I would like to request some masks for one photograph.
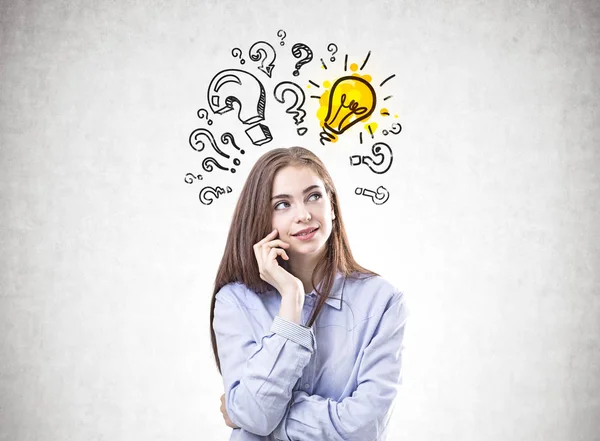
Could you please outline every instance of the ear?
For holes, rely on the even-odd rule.
[[[331,214],[332,220],[335,220],[335,213],[333,207],[331,210]]]

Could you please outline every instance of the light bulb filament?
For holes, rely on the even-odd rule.
[[[353,115],[360,115],[364,113],[368,110],[366,107],[358,107],[360,104],[353,99],[346,105],[347,96],[345,93],[341,95],[340,104],[337,111],[332,119],[334,121],[336,120],[339,114],[342,109],[349,109],[345,117],[341,119],[340,123],[338,125],[338,129],[344,125],[345,121]]]

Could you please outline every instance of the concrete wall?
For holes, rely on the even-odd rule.
[[[595,1],[441,1],[356,2],[194,1],[142,2],[3,1],[0,16],[0,441],[161,440],[225,440],[230,432],[219,412],[222,383],[213,361],[208,331],[210,294],[233,208],[245,177],[256,158],[273,147],[302,144],[322,156],[336,181],[353,250],[360,263],[386,276],[405,291],[411,311],[406,337],[404,383],[392,418],[390,440],[531,441],[600,440],[596,419],[600,413],[600,221],[599,186],[600,6]],[[373,116],[379,125],[374,138],[358,126],[334,144],[319,145],[316,100],[307,97],[306,136],[298,136],[292,118],[270,93],[277,80],[297,80],[303,87],[342,75],[342,57],[359,64],[372,52],[364,73],[371,75],[380,100],[388,94],[389,117]],[[237,173],[201,170],[204,154],[192,150],[187,139],[194,129],[207,126],[195,113],[207,104],[207,86],[220,69],[251,68],[268,90],[266,119],[274,140],[260,147],[251,144],[235,114],[211,115],[215,135],[230,129],[245,152]],[[378,176],[364,166],[350,167],[349,155],[370,155],[373,142],[386,141],[395,152],[390,172]],[[279,57],[271,79],[251,66],[247,48],[259,39],[272,43]],[[314,49],[314,59],[294,78],[291,46],[300,41]],[[385,185],[391,198],[379,207],[354,192],[356,186],[374,189]],[[207,185],[233,188],[208,206],[199,203],[198,192]],[[328,43],[338,45],[337,61],[323,70],[319,59],[329,60]],[[393,121],[403,124],[400,135],[381,134]],[[244,50],[245,66],[230,54],[235,46]],[[203,180],[185,184],[185,173],[203,174]],[[285,47],[276,33],[285,29]],[[397,75],[384,86],[378,85],[391,74]]]

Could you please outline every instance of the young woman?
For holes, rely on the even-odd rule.
[[[403,294],[378,275],[360,266],[353,258],[344,227],[336,189],[323,163],[306,148],[293,147],[271,150],[260,157],[250,172],[235,209],[225,249],[215,282],[210,315],[212,344],[217,366],[223,378],[225,393],[221,398],[221,408],[226,424],[234,429],[229,440],[334,440],[381,441],[386,439],[387,427],[401,379],[401,352],[407,313]]]

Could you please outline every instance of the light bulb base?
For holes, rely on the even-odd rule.
[[[325,146],[325,142],[337,142],[338,138],[336,134],[327,126],[323,126],[323,131],[319,133],[320,139],[320,143]]]

